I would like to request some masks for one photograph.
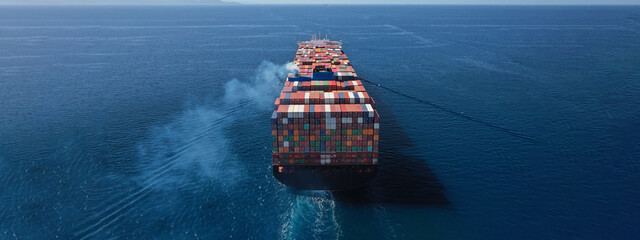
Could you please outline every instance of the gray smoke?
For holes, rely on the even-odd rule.
[[[286,77],[288,73],[298,72],[299,68],[293,62],[282,65],[278,65],[264,60],[259,66],[254,77],[251,78],[249,82],[242,82],[237,79],[233,79],[224,85],[225,91],[224,100],[227,105],[233,105],[246,100],[252,100],[262,108],[271,108],[275,96],[282,88],[282,80]]]
[[[169,189],[180,188],[187,184],[197,183],[203,181],[215,182],[222,187],[231,185],[242,177],[242,167],[229,150],[229,144],[225,130],[233,124],[234,120],[244,116],[243,111],[256,110],[250,106],[258,106],[260,111],[270,109],[278,92],[282,87],[282,82],[287,73],[297,71],[296,65],[292,63],[280,65],[265,61],[256,69],[256,74],[246,81],[233,79],[224,84],[224,95],[221,100],[225,104],[213,103],[188,108],[168,123],[153,128],[148,139],[138,145],[141,173],[140,180],[141,186],[159,189]]]

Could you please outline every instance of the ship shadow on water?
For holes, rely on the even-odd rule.
[[[378,175],[374,178],[370,184],[361,188],[349,191],[333,192],[334,199],[340,203],[360,205],[367,205],[371,204],[382,205],[430,206],[446,206],[450,204],[444,193],[446,190],[426,164],[420,163],[424,160],[393,152],[381,153],[380,158],[390,162],[380,164]]]
[[[445,188],[427,164],[426,160],[411,155],[419,151],[412,142],[406,132],[398,125],[390,114],[386,114],[380,129],[381,134],[379,155],[380,163],[377,176],[367,185],[361,188],[349,191],[333,192],[334,199],[341,203],[359,205],[393,205],[416,206],[446,206],[450,204],[445,195]]]

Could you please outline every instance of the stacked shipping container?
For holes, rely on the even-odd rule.
[[[314,68],[321,67],[330,68],[337,80],[349,80],[356,79],[357,76],[347,57],[342,51],[341,45],[337,42],[331,41],[310,41],[301,43],[296,54],[296,58],[294,61],[300,69],[300,76],[311,77]]]
[[[375,103],[366,91],[349,62],[347,56],[343,53],[339,42],[324,40],[314,40],[300,43],[294,62],[299,66],[300,70],[298,76],[288,78],[280,95],[275,101],[273,114],[271,118],[273,165],[369,165],[377,164],[378,156],[379,122],[379,116],[375,108]],[[330,70],[333,74],[333,79],[312,79],[314,69]]]

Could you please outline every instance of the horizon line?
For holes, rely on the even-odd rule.
[[[336,5],[343,6],[347,5],[368,6],[374,6],[378,5],[389,6],[414,6],[418,5],[429,6],[640,6],[640,3],[569,3],[547,3],[543,4],[525,3],[510,3],[506,4],[486,3],[476,3],[472,4],[464,3],[275,3],[271,4],[255,3],[225,2],[220,3],[193,3],[175,4],[171,3],[165,4],[152,3],[146,4],[124,4],[120,3],[114,4],[88,3],[79,4],[75,3],[42,4],[36,3],[10,3],[8,4],[0,3],[0,6],[270,6],[274,5],[285,6],[303,6],[316,5],[321,6]]]

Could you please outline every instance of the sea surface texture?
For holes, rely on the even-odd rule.
[[[640,7],[580,6],[318,6],[128,7],[0,7],[0,239],[638,239],[640,229]],[[301,192],[290,190],[272,177],[269,116],[297,48],[297,41],[307,40],[316,32],[341,41],[358,74],[371,82],[364,85],[375,100],[382,120],[380,174],[368,187],[353,192],[335,193],[321,191]]]

